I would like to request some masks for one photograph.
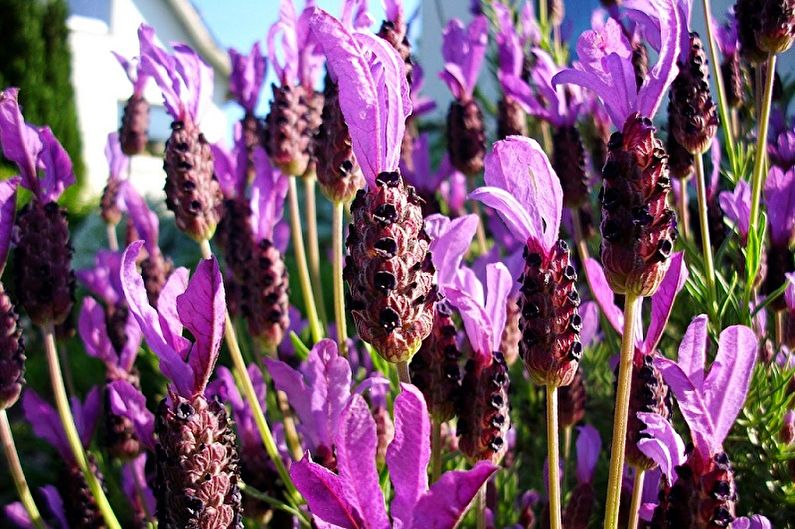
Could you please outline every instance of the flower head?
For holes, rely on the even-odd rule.
[[[122,379],[127,377],[131,371],[142,340],[142,335],[137,322],[133,317],[127,316],[124,328],[125,340],[121,349],[117,350],[109,335],[105,309],[90,297],[85,297],[79,318],[78,330],[88,355],[102,361],[106,366],[109,379]]]
[[[683,23],[680,9],[674,2],[663,0],[626,0],[623,5],[627,8],[643,15],[644,27],[649,29],[646,37],[659,33],[659,39],[653,38],[649,42],[658,52],[658,61],[649,71],[641,86],[637,86],[632,61],[632,47],[618,22],[612,18],[597,27],[582,34],[577,43],[578,63],[572,68],[561,71],[552,80],[553,84],[572,83],[590,89],[601,98],[615,126],[621,129],[629,116],[636,112],[644,117],[653,118],[668,87],[672,83],[678,72],[676,64],[681,48],[681,28]]]
[[[306,499],[310,510],[317,521],[323,524],[359,529],[386,529],[390,527],[408,529],[431,527],[442,529],[452,529],[460,520],[477,491],[496,470],[496,466],[482,461],[469,471],[453,471],[446,473],[429,488],[426,468],[430,460],[430,422],[423,397],[415,387],[403,384],[401,392],[395,400],[395,435],[386,452],[386,462],[394,492],[389,516],[386,510],[375,461],[377,443],[376,424],[364,399],[355,394],[341,412],[339,426],[335,438],[338,473],[334,473],[313,462],[308,455],[291,467],[290,473],[298,489]]]
[[[260,51],[260,43],[255,41],[248,55],[244,55],[231,47],[228,52],[232,66],[229,83],[229,89],[233,97],[246,112],[253,113],[256,107],[266,74],[267,66],[267,61]]]
[[[111,382],[107,387],[108,394],[107,402],[110,409],[115,415],[126,418],[131,422],[137,438],[150,452],[154,453],[156,443],[154,433],[155,416],[146,406],[146,397],[142,394],[140,389],[134,387],[129,381],[121,379]]]
[[[145,87],[151,76],[145,69],[140,56],[129,59],[115,51],[110,51],[114,56],[122,68],[133,87],[133,94],[142,98]],[[143,49],[140,54],[143,55]]]
[[[141,59],[143,71],[152,76],[162,93],[165,107],[174,121],[190,122],[198,125],[212,99],[213,81],[213,70],[199,56],[194,50],[184,44],[173,44],[173,53],[169,53],[155,43],[154,29],[142,23],[138,31],[141,48]]]
[[[439,75],[451,91],[454,97],[461,102],[465,102],[471,99],[486,51],[488,42],[488,20],[485,16],[481,15],[474,18],[467,28],[459,19],[451,19],[444,28],[442,53],[445,63],[444,69]]]
[[[201,261],[192,277],[188,280],[188,270],[181,267],[172,273],[159,296],[157,310],[149,304],[141,275],[136,271],[136,260],[144,241],[136,241],[126,249],[122,258],[122,285],[129,308],[140,326],[147,343],[159,357],[161,370],[170,381],[173,389],[180,396],[190,398],[203,393],[216,362],[224,332],[225,310],[225,299],[222,276],[215,258]],[[182,336],[183,326],[194,336],[194,343]]]
[[[376,176],[381,173],[395,171],[399,166],[401,144],[405,128],[405,121],[412,109],[403,61],[394,49],[380,38],[364,33],[352,33],[340,22],[326,12],[316,8],[311,13],[309,25],[326,57],[330,76],[338,83],[340,91],[339,103],[351,137],[353,151],[369,187],[375,187]]]
[[[282,85],[294,85],[298,84],[312,91],[320,75],[323,63],[323,57],[318,46],[317,41],[310,30],[309,16],[314,9],[314,2],[307,2],[307,8],[299,15],[296,10],[293,0],[280,0],[279,19],[269,30],[267,37],[268,55],[277,77]],[[279,56],[279,48],[281,48],[281,60]]]
[[[262,440],[255,422],[253,411],[240,394],[231,371],[225,367],[221,366],[216,369],[216,378],[207,386],[207,393],[209,397],[216,396],[221,401],[228,404],[231,408],[233,421],[234,421],[243,452],[262,449]],[[247,369],[262,409],[266,409],[266,398],[267,386],[262,375],[262,371],[254,364],[250,364]]]

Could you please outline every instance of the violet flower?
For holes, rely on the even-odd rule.
[[[229,81],[229,90],[233,98],[243,109],[247,115],[253,115],[256,108],[264,81],[267,68],[267,61],[260,51],[260,42],[255,42],[247,55],[242,54],[233,48],[228,50],[232,69]]]
[[[156,443],[154,431],[155,416],[146,406],[146,398],[139,388],[134,387],[128,380],[120,379],[110,383],[107,388],[107,402],[110,409],[115,415],[126,418],[132,424],[137,438],[146,449],[153,455],[156,450]]]
[[[308,0],[304,11],[299,14],[296,9],[293,0],[281,0],[279,6],[279,20],[269,28],[267,38],[268,58],[281,85],[299,85],[312,92],[322,73],[323,57],[318,48],[317,42],[313,39],[310,29],[308,15],[314,7],[314,1]]]
[[[774,166],[778,166],[781,170],[786,171],[795,166],[795,130],[791,129],[786,129],[776,134],[771,134],[770,140],[767,145],[768,154],[771,162]]]
[[[571,490],[568,502],[562,514],[563,527],[570,529],[586,529],[591,516],[595,502],[595,493],[593,480],[602,445],[601,439],[597,430],[592,425],[586,425],[579,428],[576,443],[576,473],[577,485]]]
[[[773,165],[770,169],[766,182],[764,190],[771,242],[775,246],[788,246],[795,238],[795,167],[785,170]]]
[[[78,325],[78,330],[88,355],[102,361],[106,367],[106,375],[110,380],[121,379],[128,379],[132,374],[133,367],[142,339],[142,334],[137,322],[132,316],[128,316],[120,332],[122,332],[125,339],[121,348],[117,348],[108,334],[108,326],[105,309],[90,297],[86,297],[81,308]]]
[[[109,168],[109,176],[101,197],[100,202],[101,216],[106,223],[115,226],[121,220],[123,207],[120,190],[122,183],[126,179],[129,166],[129,159],[122,151],[122,147],[119,141],[119,135],[117,132],[109,133],[105,149],[105,154]]]
[[[395,493],[389,515],[386,510],[375,461],[377,443],[376,424],[364,399],[355,394],[341,412],[335,439],[338,472],[334,473],[313,462],[308,455],[291,467],[290,473],[298,489],[306,499],[316,522],[321,527],[344,527],[353,529],[426,528],[451,529],[456,526],[479,489],[496,470],[496,466],[482,461],[468,471],[453,471],[443,474],[439,481],[428,487],[427,468],[430,458],[430,421],[422,394],[411,385],[401,384],[402,390],[395,400],[395,437],[387,448],[386,463]]]
[[[148,517],[153,515],[156,511],[156,505],[154,495],[147,483],[145,471],[148,456],[145,452],[134,459],[126,463],[121,470],[121,481],[122,489],[130,504],[133,510],[136,523],[143,527],[146,523]]]
[[[456,100],[463,103],[471,99],[486,52],[488,41],[488,19],[482,15],[474,18],[468,26],[464,26],[463,22],[457,19],[451,19],[447,24],[443,33],[443,40],[442,55],[445,62],[444,70],[438,74],[450,90]]]
[[[732,223],[740,236],[741,241],[745,244],[748,235],[750,218],[751,187],[745,180],[738,180],[733,191],[724,191],[719,194],[719,203],[725,215]]]
[[[657,28],[659,39],[651,39],[650,43],[659,53],[658,61],[650,70],[642,85],[638,88],[632,63],[632,46],[618,22],[612,18],[608,19],[603,26],[584,32],[577,41],[577,53],[580,61],[572,68],[561,71],[552,80],[553,85],[567,83],[576,84],[591,90],[600,97],[614,125],[620,130],[632,114],[637,113],[642,117],[653,118],[668,88],[678,73],[677,61],[682,47],[681,38],[681,27],[683,23],[679,9],[674,2],[663,0],[626,0],[622,6],[637,13],[645,13],[646,27]]]
[[[144,96],[144,89],[151,76],[146,72],[140,57],[130,60],[116,52],[112,52],[132,84],[133,92],[125,104],[118,133],[122,152],[129,157],[144,152],[148,138],[149,116],[149,104]]]
[[[452,219],[439,214],[426,217],[426,228],[431,240],[429,250],[436,270],[435,281],[441,294],[446,295],[447,287],[456,288],[461,292],[465,292],[482,304],[483,292],[481,283],[471,280],[472,271],[465,267],[461,266],[463,259],[470,247],[478,226],[479,220],[475,213]]]
[[[51,485],[47,485],[39,488],[39,491],[44,500],[50,514],[56,523],[53,527],[55,529],[70,529],[64,507],[63,499],[57,489]],[[21,529],[35,529],[35,526],[30,519],[27,512],[21,502],[15,502],[5,506],[4,511],[8,521]],[[50,527],[48,524],[44,527]]]
[[[111,50],[111,52],[125,73],[133,88],[133,97],[142,97],[147,83],[151,77],[144,67],[140,56],[128,59],[116,51]]]

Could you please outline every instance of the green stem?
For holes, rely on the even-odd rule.
[[[767,75],[759,120],[754,168],[752,176],[752,199],[750,211],[750,219],[749,223],[750,229],[758,233],[757,225],[758,221],[762,186],[765,178],[764,171],[766,155],[766,143],[767,139],[775,72],[776,62],[776,55],[772,53],[768,56],[767,67]]]
[[[546,29],[548,22],[548,0],[538,0],[538,14],[539,24],[542,29]]]
[[[701,232],[702,252],[704,264],[704,273],[708,289],[709,314],[713,317],[717,309],[716,305],[717,301],[716,285],[715,280],[715,269],[713,259],[709,227],[705,177],[704,171],[703,158],[703,154],[695,154],[694,156],[697,190],[699,222]]]
[[[410,384],[411,382],[410,373],[408,365],[408,361],[402,361],[395,364],[397,369],[400,382],[403,383]]]
[[[572,432],[573,426],[570,425],[563,428],[563,473],[562,481],[565,485],[566,481],[566,470],[567,466],[570,456],[571,450]]]
[[[304,245],[298,200],[296,176],[289,176],[289,197],[292,238],[298,271],[299,280],[313,342],[319,342],[323,337],[323,333],[314,299],[305,249]]]
[[[638,527],[639,517],[639,509],[641,505],[644,483],[645,471],[641,469],[635,469],[635,477],[633,487],[629,517],[629,523],[626,529],[635,529]]]
[[[332,245],[333,247],[333,285],[334,299],[335,321],[337,333],[337,337],[340,353],[343,357],[347,355],[347,328],[345,310],[343,271],[344,250],[343,249],[343,226],[344,204],[341,202],[334,202],[333,207]]]
[[[678,227],[680,227],[680,234],[685,241],[690,239],[689,219],[687,187],[688,181],[687,179],[680,179],[680,184],[681,182],[678,202],[679,218]]]
[[[305,176],[303,179],[305,183],[305,197],[307,228],[307,253],[312,285],[314,286],[313,293],[320,320],[325,323],[327,319],[325,312],[325,307],[320,270],[320,259],[317,217],[316,194],[316,176]]]
[[[282,510],[297,517],[302,525],[308,528],[312,526],[311,525],[306,517],[306,514],[292,506],[280,500],[258,490],[240,481],[239,485],[242,492],[247,495],[267,503],[277,509]]]
[[[275,466],[287,490],[288,496],[299,502],[301,497],[294,485],[278,452],[276,444],[266,419],[244,361],[231,318],[227,309],[225,317],[225,340],[230,353],[234,368],[237,373],[244,395],[253,412],[255,423],[262,439],[265,449]],[[206,260],[213,255],[208,241],[204,240],[200,244],[202,255]],[[294,177],[291,178],[294,183]]]
[[[712,74],[717,90],[718,103],[721,121],[724,125],[723,128],[725,140],[725,144],[732,169],[736,170],[736,155],[734,139],[730,126],[731,122],[726,94],[721,71],[717,45],[714,35],[716,35],[712,24],[710,0],[703,0],[702,4],[705,18],[707,38],[710,52],[710,61],[712,65]]]
[[[547,443],[548,459],[548,488],[550,523],[550,529],[562,529],[561,512],[561,502],[559,456],[558,398],[558,390],[557,386],[547,385],[546,390],[547,395],[546,404]]]
[[[10,474],[14,482],[17,492],[22,504],[25,509],[32,524],[38,529],[47,529],[36,506],[26,480],[17,452],[5,409],[0,409],[0,442],[2,442],[3,448],[8,464]]]
[[[83,473],[89,488],[106,523],[110,529],[122,529],[97,478],[91,470],[88,464],[88,458],[80,440],[79,436],[70,407],[63,379],[54,337],[54,331],[51,323],[41,327],[54,398],[56,406],[69,446],[77,464]]]
[[[442,422],[435,417],[432,417],[432,426],[431,447],[432,451],[431,458],[431,484],[435,483],[439,478],[441,474],[442,461],[441,456],[442,449],[441,436],[441,428]]]
[[[478,492],[477,497],[477,509],[476,514],[477,522],[477,529],[486,529],[486,508],[487,500],[486,502],[487,490],[487,483],[484,483]]]
[[[624,324],[622,336],[621,349],[611,449],[611,454],[604,529],[618,529],[618,520],[623,468],[624,464],[627,426],[629,407],[629,399],[633,362],[636,312],[638,311],[643,298],[627,292],[624,303]]]

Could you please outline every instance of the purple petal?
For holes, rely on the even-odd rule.
[[[35,529],[35,527],[31,521],[25,508],[20,501],[6,505],[4,508],[4,512],[7,520],[16,526],[22,529]]]
[[[480,489],[496,471],[497,467],[487,461],[480,461],[469,471],[449,471],[442,475],[420,499],[415,507],[411,529],[451,529],[457,525],[475,496]]]
[[[213,88],[213,69],[203,61],[199,55],[189,46],[182,44],[173,44],[174,56],[177,72],[181,77],[182,86],[180,92],[182,104],[186,107],[188,113],[195,123],[199,123],[207,108],[211,105]]]
[[[270,359],[263,359],[268,371],[274,382],[275,387],[286,394],[289,402],[300,422],[308,449],[316,449],[321,443],[318,435],[311,403],[311,396],[310,389],[306,387],[304,377],[297,371],[282,361]]]
[[[661,30],[660,39],[661,43],[656,64],[650,70],[646,79],[638,92],[638,109],[642,116],[653,118],[668,88],[677,75],[679,70],[676,63],[680,53],[682,44],[680,39],[684,26],[684,34],[687,35],[686,21],[683,20],[675,2],[664,0],[649,0],[654,6],[654,12],[649,14],[658,19]],[[628,0],[630,7],[633,0]]]
[[[580,333],[580,340],[584,347],[588,347],[596,337],[599,331],[599,311],[598,304],[594,302],[584,302],[579,309],[579,313],[582,320],[582,325]]]
[[[105,151],[106,159],[108,163],[110,175],[110,179],[117,180],[125,177],[129,164],[129,157],[123,154],[120,146],[118,132],[113,132],[108,135]]]
[[[710,175],[710,180],[707,191],[708,196],[711,200],[715,195],[719,189],[720,170],[721,160],[721,147],[719,139],[715,137],[711,145],[710,152],[712,165],[712,169]]]
[[[174,59],[154,43],[154,28],[142,23],[138,30],[138,35],[141,55],[140,59],[141,63],[140,70],[154,79],[163,96],[164,104],[170,115],[176,119],[180,114],[180,97],[172,77],[172,73],[175,69]]]
[[[251,197],[250,201],[251,211],[250,221],[256,237],[258,241],[265,239],[273,241],[274,237],[274,230],[281,219],[283,214],[285,200],[289,185],[289,177],[271,165],[268,156],[261,147],[256,147],[253,157],[256,175],[251,187]]]
[[[477,355],[481,357],[490,356],[493,350],[491,337],[492,333],[489,330],[491,324],[488,314],[480,303],[473,297],[471,293],[463,291],[457,288],[448,288],[445,293],[449,302],[458,310],[463,321],[466,333],[472,347]]]
[[[425,400],[414,385],[401,384],[401,393],[396,397],[394,405],[395,435],[386,452],[386,461],[395,493],[390,509],[395,529],[410,528],[412,519],[412,513],[419,499],[428,489],[427,467],[430,460],[430,423]]]
[[[39,490],[45,500],[50,512],[57,521],[61,529],[69,529],[69,524],[68,524],[62,499],[57,489],[51,485],[47,485],[40,488]]]
[[[177,297],[177,309],[180,320],[193,336],[195,340],[189,356],[189,363],[194,375],[193,388],[194,394],[199,394],[203,392],[215,366],[224,334],[224,326],[226,315],[226,305],[223,280],[217,260],[213,257],[201,261],[193,275],[184,293]]]
[[[160,368],[164,375],[170,379],[179,393],[183,395],[192,395],[193,382],[194,376],[192,368],[183,361],[182,356],[190,344],[187,340],[180,336],[176,337],[168,330],[168,340],[161,325],[161,319],[156,310],[149,304],[143,280],[136,269],[136,260],[144,241],[136,241],[125,250],[122,260],[122,285],[130,311],[138,322],[147,343],[158,356],[160,360]],[[173,273],[166,285],[173,284],[177,276]],[[159,303],[166,301],[161,293]]]
[[[784,297],[787,307],[791,312],[795,311],[795,272],[785,274],[787,285],[784,293]]]
[[[788,244],[795,233],[795,168],[791,168],[785,172],[778,167],[774,166],[770,169],[765,185],[765,196],[771,241],[775,244],[784,246]]]
[[[443,290],[445,285],[451,284],[463,258],[471,244],[479,223],[477,215],[471,214],[452,220],[441,215],[432,215],[426,219],[426,227],[431,238],[430,250],[433,262],[437,272],[437,283]]]
[[[261,52],[259,42],[255,42],[248,55],[242,55],[234,49],[229,49],[229,55],[232,66],[229,83],[229,90],[237,102],[248,112],[254,112],[265,77],[267,66],[267,61]]]
[[[602,445],[601,438],[598,431],[592,425],[586,425],[578,428],[578,436],[576,442],[577,464],[576,473],[578,483],[588,483],[592,482]]]
[[[728,434],[746,399],[757,355],[758,341],[753,331],[746,326],[734,325],[725,329],[720,333],[718,352],[704,383],[704,399],[708,407],[715,430],[715,444],[719,446]]]
[[[89,445],[98,421],[102,407],[102,394],[100,386],[94,386],[87,395],[83,403],[76,397],[71,397],[70,401],[75,424],[77,430],[82,444],[85,448]]]
[[[339,355],[336,343],[326,338],[317,343],[311,350],[304,369],[304,375],[311,390],[310,401],[314,422],[320,441],[330,446],[337,427],[337,422],[341,415],[342,411],[349,399],[352,375],[350,365],[347,360]]]
[[[487,206],[496,210],[500,217],[507,227],[516,238],[525,241],[531,238],[541,241],[541,233],[537,230],[540,226],[535,209],[527,211],[509,190],[491,186],[483,186],[468,194],[471,200],[478,200]],[[487,154],[487,164],[489,158]]]
[[[684,286],[688,276],[688,271],[683,261],[684,253],[680,251],[672,257],[670,266],[658,289],[652,297],[652,308],[650,321],[643,347],[644,351],[649,352],[653,351],[657,346],[670,316],[675,298]]]
[[[26,124],[20,110],[18,102],[18,88],[8,88],[0,93],[0,144],[4,156],[18,166],[22,179],[22,185],[36,194],[39,194],[39,183],[37,173],[37,161],[43,146],[37,130]]]
[[[155,444],[154,437],[154,414],[146,408],[146,397],[127,380],[115,380],[107,386],[108,395],[107,396],[110,409],[114,414],[124,417],[131,421],[137,437],[150,451],[154,451]]]
[[[46,441],[56,449],[65,460],[69,461],[73,461],[73,456],[58,414],[54,408],[40,397],[36,392],[31,389],[27,389],[24,394],[22,401],[22,406],[26,420],[31,424],[34,433],[40,438]]]
[[[355,499],[345,489],[344,479],[325,468],[311,461],[308,453],[300,461],[293,463],[290,469],[290,474],[297,489],[306,500],[312,515],[324,522],[350,529],[364,529],[370,527],[362,519],[355,506]]]
[[[486,313],[489,317],[491,324],[489,328],[491,339],[490,344],[492,348],[491,351],[495,351],[499,350],[506,319],[507,301],[513,285],[513,280],[509,271],[503,263],[494,263],[486,266],[486,272],[487,294],[485,308]]]
[[[172,272],[164,285],[158,298],[157,308],[160,324],[167,342],[168,343],[178,344],[175,348],[181,351],[189,345],[188,341],[182,339],[183,329],[183,325],[179,317],[177,306],[177,299],[187,288],[189,281],[189,272],[185,267],[180,267]]]
[[[708,336],[708,317],[702,314],[693,319],[687,329],[679,347],[677,362],[683,371],[692,383],[699,392],[703,392],[705,361],[706,363],[706,352]]]
[[[759,515],[752,515],[749,517],[741,517],[736,519],[732,524],[732,529],[772,529],[772,524],[765,516]]]
[[[56,201],[66,188],[74,184],[76,180],[71,160],[62,145],[54,135],[49,127],[39,128],[39,136],[42,142],[42,150],[40,154],[40,162],[44,168],[44,175],[41,181],[41,190],[39,198],[45,202]]]
[[[237,157],[219,142],[210,145],[213,160],[214,172],[222,192],[225,198],[233,198],[238,196],[239,181],[244,177],[243,172],[238,171],[237,162]],[[239,123],[235,123],[235,136],[238,137],[238,133],[243,133]],[[236,147],[238,146],[236,141]]]
[[[104,362],[110,371],[118,368],[119,359],[107,333],[104,309],[92,297],[85,297],[80,312],[78,324],[78,331],[88,355]]]
[[[674,468],[684,463],[686,458],[684,442],[674,429],[670,423],[658,414],[638,412],[637,416],[647,427],[641,432],[646,435],[638,443],[638,450],[658,464],[662,472],[666,477],[669,484],[673,484],[675,480]]]
[[[154,495],[147,483],[145,475],[145,468],[147,457],[145,452],[139,455],[134,459],[124,464],[121,473],[122,487],[131,504],[136,510],[151,513],[155,512],[156,504]]]
[[[377,443],[376,425],[367,404],[360,395],[353,395],[342,413],[336,437],[336,451],[338,472],[344,487],[355,500],[358,509],[367,523],[368,528],[377,529],[386,529],[391,526],[386,512],[383,494],[380,487],[378,471],[375,462]]]
[[[135,229],[145,242],[147,252],[152,255],[159,253],[158,243],[159,235],[159,221],[157,216],[154,212],[150,210],[146,202],[130,182],[126,182],[123,187],[121,194],[130,219],[133,222]]]
[[[383,0],[386,18],[386,20],[394,23],[403,22],[404,20],[404,11],[403,0]]]
[[[15,177],[0,182],[0,276],[4,270],[7,259],[14,222],[16,210],[16,190],[22,178]]]
[[[744,241],[749,233],[751,193],[751,189],[747,182],[743,180],[739,180],[732,192],[724,191],[719,194],[719,203],[724,213],[736,226],[738,232]]]
[[[680,410],[691,430],[692,437],[697,448],[709,454],[720,448],[720,443],[715,443],[715,427],[703,395],[700,390],[696,388],[679,365],[666,358],[656,357],[654,361],[656,367],[661,371],[665,381],[668,385],[676,398]]]
[[[590,287],[591,292],[596,302],[608,321],[620,336],[623,332],[624,320],[622,311],[614,302],[614,294],[607,281],[604,271],[598,261],[592,258],[588,258],[585,264],[587,281]]]
[[[128,314],[125,326],[125,330],[126,340],[119,354],[119,367],[126,372],[130,372],[133,366],[143,339],[143,335],[136,319],[132,316]]]

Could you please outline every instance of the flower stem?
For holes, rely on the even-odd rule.
[[[721,71],[717,45],[715,39],[715,33],[712,22],[710,0],[702,0],[705,19],[707,37],[710,53],[710,61],[712,65],[712,74],[717,91],[717,96],[721,122],[725,125],[723,127],[725,144],[731,167],[735,169],[736,155],[734,140],[731,128],[729,126],[732,122],[730,118],[727,99]]]
[[[475,215],[477,215],[479,221],[476,230],[476,237],[481,254],[484,254],[488,252],[488,246],[485,232],[482,212],[478,201],[472,201],[472,210]]]
[[[589,256],[589,250],[582,229],[582,221],[579,208],[577,207],[569,208],[571,216],[573,227],[575,242],[583,270],[585,272],[585,264]]]
[[[641,469],[636,469],[633,487],[629,517],[629,521],[627,529],[637,529],[639,520],[639,510],[641,503],[644,484],[645,471]]]
[[[301,289],[313,342],[317,342],[324,338],[314,299],[303,238],[298,200],[296,177],[290,175],[289,183],[290,221],[291,219],[292,238]]]
[[[333,261],[333,282],[335,321],[339,348],[341,356],[347,356],[347,328],[345,310],[343,271],[344,250],[343,249],[343,222],[344,206],[342,202],[335,202],[333,205],[333,224],[332,229]]]
[[[402,361],[395,364],[397,369],[400,382],[403,383],[410,384],[411,382],[410,373],[408,365],[408,361]]]
[[[432,417],[432,426],[431,447],[432,451],[431,456],[431,483],[435,483],[439,478],[441,474],[441,468],[442,464],[441,455],[442,448],[441,443],[441,428],[442,422],[435,417]]]
[[[17,452],[5,409],[0,409],[0,442],[2,442],[3,448],[8,464],[9,472],[14,482],[17,492],[22,504],[25,509],[32,524],[38,529],[45,529],[46,527],[36,506],[26,480]]]
[[[297,517],[302,525],[303,526],[308,528],[312,526],[308,521],[304,512],[271,496],[252,487],[243,482],[240,482],[240,488],[243,493],[254,498],[265,502],[277,509],[282,510]]]
[[[70,407],[63,380],[52,324],[47,324],[41,328],[43,336],[46,356],[55,403],[69,445],[76,462],[84,475],[89,488],[109,529],[122,529],[97,478],[89,467],[86,453],[81,443]]]
[[[704,262],[704,273],[708,289],[709,312],[711,316],[715,315],[717,299],[715,279],[715,271],[712,252],[709,227],[707,199],[703,160],[703,154],[694,155],[697,190],[699,221],[701,233],[702,250],[702,254]]]
[[[678,210],[679,218],[678,227],[682,227],[680,233],[684,240],[690,240],[689,216],[687,186],[687,179],[682,179],[681,182],[678,199]]]
[[[109,249],[114,252],[119,250],[119,245],[116,230],[116,224],[107,223],[106,227],[108,242]]]
[[[304,176],[305,188],[305,197],[307,228],[307,252],[311,281],[314,287],[313,294],[319,317],[322,322],[327,322],[327,318],[325,312],[325,303],[323,293],[320,270],[320,259],[317,217],[316,194],[316,176]]]
[[[254,420],[266,451],[274,464],[283,482],[289,497],[296,501],[300,501],[300,495],[294,485],[279,454],[276,444],[266,419],[247,369],[228,310],[225,316],[225,339],[234,367],[242,386],[243,393],[254,415]],[[213,255],[208,241],[204,240],[200,244],[202,254],[204,258],[209,258]],[[291,177],[291,182],[294,183],[294,177]]]
[[[764,171],[766,155],[766,146],[774,81],[776,62],[776,55],[772,53],[768,56],[767,67],[767,75],[762,103],[761,112],[759,116],[757,140],[754,168],[752,176],[752,199],[750,211],[750,219],[749,223],[750,229],[758,232],[757,225],[758,221],[762,186],[764,178]]]
[[[276,398],[276,403],[282,415],[282,421],[285,439],[294,460],[300,460],[303,454],[303,450],[301,446],[300,440],[290,406],[288,396],[282,391],[277,389],[274,382],[274,390]],[[257,363],[261,373],[267,376],[265,365],[261,358],[262,351],[257,351],[259,348],[255,339],[254,345],[255,353],[255,358],[261,359]],[[278,355],[275,346],[264,352],[271,358],[278,360]]]
[[[484,483],[479,490],[477,496],[477,508],[476,512],[477,524],[477,529],[486,529],[486,521],[487,487],[487,483]]]
[[[559,437],[558,414],[558,390],[557,386],[547,385],[546,390],[547,395],[546,402],[546,414],[548,461],[548,488],[550,523],[550,529],[562,529],[561,510],[560,472],[559,463]]]
[[[622,476],[624,462],[631,379],[633,363],[636,311],[638,311],[643,298],[627,292],[624,303],[624,326],[622,336],[618,381],[614,417],[606,508],[604,525],[605,529],[618,529],[618,521]]]
[[[570,425],[563,428],[563,434],[564,438],[563,443],[563,467],[564,471],[563,478],[565,484],[565,470],[570,456],[571,450],[572,432],[573,426]]]

